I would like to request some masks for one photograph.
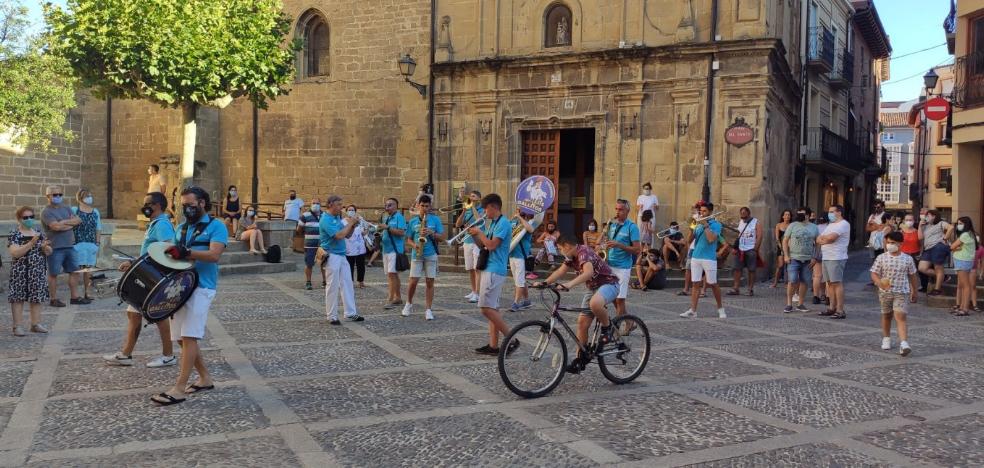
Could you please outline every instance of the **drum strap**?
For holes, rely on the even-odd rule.
[[[206,246],[206,247],[210,245],[210,241],[196,241],[197,237],[202,234],[205,229],[216,219],[214,217],[207,222],[201,222],[196,224],[190,240],[187,237],[187,232],[189,228],[188,222],[183,225],[179,244],[185,247]]]

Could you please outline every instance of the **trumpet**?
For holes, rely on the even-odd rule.
[[[447,244],[452,246],[455,242],[459,242],[465,235],[468,235],[468,230],[473,227],[479,226],[485,222],[485,215],[483,215],[467,226],[462,229],[463,230],[451,238],[447,240]]]
[[[663,230],[656,233],[656,238],[661,239],[665,238],[671,235],[673,233],[671,232],[673,228],[668,228]]]

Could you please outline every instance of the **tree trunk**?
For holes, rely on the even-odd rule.
[[[188,187],[194,185],[195,153],[197,134],[196,118],[198,105],[191,103],[182,105],[183,133],[183,143],[180,168],[181,187]]]

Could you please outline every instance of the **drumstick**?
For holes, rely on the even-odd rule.
[[[116,252],[121,255],[115,255],[111,256],[115,259],[122,260],[134,260],[135,258],[119,250],[112,247],[108,247],[112,250]],[[123,258],[118,258],[118,257],[122,257]]]

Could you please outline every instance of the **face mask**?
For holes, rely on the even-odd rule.
[[[592,225],[588,227],[588,230],[593,232],[596,231],[597,227],[597,226]]]
[[[679,232],[678,228],[672,228],[672,226],[669,230],[670,234],[677,234]]]
[[[547,231],[551,233],[555,231],[555,228],[549,228],[548,226]]]
[[[315,212],[316,212],[320,211],[321,207],[322,206],[318,203],[315,203],[311,205],[311,210]]]
[[[249,210],[248,212],[247,210],[247,215],[251,217],[255,216],[255,211]]]
[[[806,221],[806,214],[804,213],[797,213],[795,219],[798,222],[802,222]]]
[[[22,224],[28,229],[33,229],[35,225],[35,219],[27,219],[22,221]]]
[[[141,209],[142,214],[146,217],[149,218],[153,215],[153,211],[152,207],[148,205],[144,205]]]
[[[895,243],[889,243],[885,244],[885,250],[890,253],[895,253],[899,251],[899,245]]]
[[[908,228],[912,228],[914,225],[914,221],[910,220],[905,220],[907,221],[904,221],[903,225]]]
[[[961,232],[964,231],[965,225],[962,223],[960,223],[956,225],[956,229]]]
[[[296,195],[295,194],[291,194],[289,197],[289,199],[293,200],[296,199]]]
[[[56,197],[52,197],[52,204],[53,204],[57,205],[62,203],[63,199],[63,197],[61,196],[54,196]]]
[[[347,213],[348,216],[351,217],[355,217],[356,213],[354,210],[348,210]]]
[[[86,196],[83,200],[84,203],[89,205],[93,204],[93,197],[89,196],[87,198]]]
[[[229,192],[230,196],[234,196],[238,193],[237,192],[236,190],[232,190],[230,191]]]
[[[183,213],[187,221],[193,223],[198,221],[202,217],[202,213],[200,209],[196,204],[192,206],[183,206]]]
[[[651,195],[652,192],[651,189],[644,189],[643,191],[644,195],[648,196]]]
[[[836,212],[830,211],[832,212],[828,212],[828,219],[832,222],[836,221],[838,219],[838,215]]]

